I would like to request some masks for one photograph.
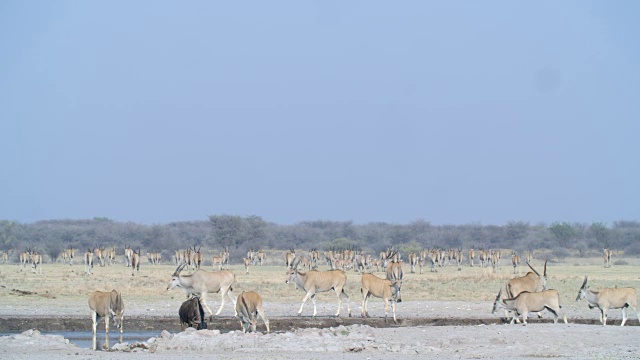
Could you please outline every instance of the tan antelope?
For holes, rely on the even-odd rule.
[[[430,271],[433,272],[438,272],[436,266],[438,266],[439,258],[439,254],[440,254],[439,250],[433,249],[429,252],[429,259],[431,264],[431,268]]]
[[[88,249],[88,251],[84,253],[85,272],[89,275],[93,274],[92,273],[93,264],[94,256],[94,250],[92,249]]]
[[[392,261],[388,263],[386,270],[386,279],[391,281],[396,285],[395,302],[402,302],[401,295],[401,288],[403,280],[403,275],[402,262],[396,262]]]
[[[413,252],[409,254],[408,259],[409,257],[410,269],[410,273],[415,273],[415,268],[418,264],[418,257],[416,253],[414,252]]]
[[[183,264],[177,267],[167,288],[167,291],[179,286],[187,295],[195,295],[199,297],[201,302],[211,317],[214,315],[207,303],[207,294],[221,292],[221,304],[214,316],[218,316],[225,304],[225,297],[229,297],[234,304],[234,312],[235,308],[236,298],[233,296],[232,287],[235,280],[234,272],[226,270],[210,272],[202,269],[196,271],[192,274],[184,275],[180,273],[184,267],[189,265]]]
[[[148,264],[151,265],[154,263],[153,259],[154,257],[152,253],[148,252],[146,253]]]
[[[369,317],[368,304],[369,297],[372,296],[383,299],[384,303],[385,322],[387,321],[389,302],[390,300],[392,304],[393,321],[397,323],[396,314],[396,304],[397,296],[400,292],[401,282],[386,279],[382,279],[372,274],[366,273],[362,275],[361,282],[361,291],[363,298],[361,316],[364,317]]]
[[[506,294],[508,298],[515,298],[522,292],[538,292],[546,290],[547,274],[547,261],[545,261],[543,275],[540,275],[528,262],[527,264],[533,272],[528,272],[523,276],[514,278],[508,281],[506,286],[507,294]],[[541,317],[540,312],[537,317]]]
[[[315,297],[316,293],[324,292],[334,290],[338,298],[338,307],[335,317],[339,316],[342,304],[342,297],[346,298],[346,306],[350,318],[351,312],[349,302],[349,297],[343,288],[346,284],[347,276],[345,272],[341,270],[336,270],[322,271],[312,270],[305,272],[300,272],[297,268],[297,261],[294,262],[288,272],[287,284],[293,283],[307,293],[302,301],[302,304],[298,312],[299,317],[307,300],[311,297],[314,307],[313,316],[315,317],[317,313]]]
[[[175,250],[175,255],[174,259],[175,263],[175,266],[182,264],[182,254],[180,250]]]
[[[224,250],[220,255],[223,257],[223,266],[226,270],[227,269],[229,268],[230,254],[228,249],[225,245]]]
[[[258,263],[261,266],[266,263],[266,253],[263,251],[258,251],[258,252],[256,255]]]
[[[604,267],[607,268],[611,267],[611,263],[612,251],[611,249],[606,248],[604,249],[603,250],[604,254],[603,257],[604,263]]]
[[[470,263],[470,267],[474,267],[475,253],[474,249],[472,247],[468,252],[469,261]]]
[[[588,289],[587,279],[586,275],[584,281],[579,291],[576,301],[586,298],[590,309],[596,307],[600,310],[600,322],[606,326],[607,316],[607,311],[610,309],[622,309],[622,314],[623,318],[621,324],[623,326],[628,318],[626,311],[627,307],[631,308],[635,313],[638,319],[637,302],[637,296],[636,289],[631,287],[623,288],[604,288],[597,292]]]
[[[2,257],[2,261],[5,265],[8,261],[8,252],[4,251],[3,251],[1,255]]]
[[[113,247],[108,251],[108,261],[110,266],[114,265],[116,260],[116,249],[117,248]]]
[[[25,271],[27,263],[29,263],[30,259],[31,250],[29,249],[26,250],[28,251],[20,253],[19,258],[20,261],[21,271]]]
[[[126,246],[125,245],[124,253],[125,259],[125,263],[127,267],[130,267],[132,263],[133,253],[134,252],[133,249],[131,249],[130,245]]]
[[[238,297],[235,306],[236,316],[239,320],[243,333],[250,332],[248,331],[256,332],[257,318],[258,314],[261,317],[266,327],[267,333],[270,333],[269,320],[266,318],[263,307],[263,301],[261,296],[257,293],[253,291],[245,292],[243,291]]]
[[[90,308],[92,319],[92,328],[93,334],[92,349],[96,351],[97,345],[97,325],[99,318],[105,318],[105,343],[104,348],[109,349],[109,319],[113,320],[116,327],[120,329],[120,342],[122,342],[123,333],[124,303],[121,295],[116,289],[109,292],[95,291],[89,294],[88,304]]]
[[[515,251],[512,251],[512,255],[511,257],[513,269],[513,273],[516,274],[516,272],[518,265],[520,261],[520,258]]]
[[[285,265],[287,272],[291,269],[293,263],[295,258],[295,251],[292,247],[289,252],[285,253],[284,258]]]
[[[245,268],[245,273],[248,274],[249,274],[249,267],[252,263],[251,259],[249,258],[244,258],[243,261]]]
[[[218,270],[222,270],[223,269],[224,261],[224,257],[222,256],[213,256],[212,259],[212,265],[214,268],[215,270],[216,265],[218,266]]]
[[[140,262],[141,258],[140,257],[140,249],[138,249],[136,253],[136,251],[133,251],[131,259],[132,275],[133,277],[136,271],[139,272]]]
[[[69,265],[72,265],[73,264],[73,260],[75,256],[76,251],[77,250],[72,247],[68,248],[70,249],[65,249],[62,254],[63,256],[63,263],[64,265],[67,261],[68,260]]]
[[[457,270],[460,271],[462,270],[462,265],[464,260],[464,256],[461,247],[457,252],[456,259],[458,267]]]
[[[195,250],[194,259],[196,270],[199,269],[200,269],[204,262],[204,254],[200,252],[201,246],[200,246],[196,252],[195,247],[194,245],[194,252]]]
[[[30,257],[32,265],[32,272],[35,273],[39,267],[39,271],[41,275],[42,273],[42,269],[41,265],[42,261],[42,255],[37,254],[35,250],[31,252]]]
[[[100,266],[103,267],[105,266],[106,253],[106,249],[103,247],[99,246],[98,248],[94,250],[96,256],[97,256]]]
[[[255,264],[257,262],[257,258],[256,251],[252,250],[254,249],[249,249],[247,252],[246,258],[250,259],[251,262]]]
[[[529,263],[531,263],[533,258],[533,255],[532,251],[527,251],[526,256],[526,261]]]
[[[512,325],[520,314],[523,320],[523,325],[527,325],[527,317],[529,312],[539,312],[545,309],[549,310],[554,315],[554,323],[557,323],[559,315],[561,315],[566,325],[567,322],[566,315],[561,312],[560,299],[559,293],[555,290],[546,290],[539,292],[523,292],[514,298],[502,299],[502,288],[495,300],[492,313],[494,314],[501,308],[509,311],[513,311],[514,315],[510,323]]]

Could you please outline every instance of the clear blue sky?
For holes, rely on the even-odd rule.
[[[638,1],[403,1],[37,1],[0,1],[0,219],[28,222],[47,219],[81,219],[99,216],[150,224],[186,220],[204,220],[212,214],[257,215],[281,225],[315,219],[403,223],[422,218],[435,224],[577,221],[584,222],[640,219],[640,26]]]

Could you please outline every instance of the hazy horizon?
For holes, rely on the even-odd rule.
[[[280,225],[316,220],[403,223],[423,219],[434,224],[505,224],[510,221],[547,224],[558,221],[585,223],[640,219],[640,192],[638,99],[640,88],[639,2],[582,1],[521,3],[498,1],[467,3],[409,1],[396,4],[378,1],[214,2],[119,1],[103,2],[9,0],[0,3],[0,165],[0,219],[29,223],[44,220],[107,218],[146,224],[206,220],[209,214],[256,215]]]

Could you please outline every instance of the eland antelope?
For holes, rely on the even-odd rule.
[[[514,298],[502,299],[502,288],[498,294],[494,302],[492,313],[495,314],[501,307],[509,311],[513,311],[514,315],[510,323],[512,325],[520,314],[523,320],[523,325],[527,325],[527,317],[529,312],[539,312],[545,309],[549,310],[554,315],[554,323],[557,323],[558,317],[562,315],[564,322],[567,323],[566,315],[561,312],[560,297],[558,291],[551,289],[533,293],[524,291]]]
[[[470,267],[474,267],[475,253],[474,249],[472,247],[468,252],[469,262],[470,260]]]
[[[527,262],[527,266],[532,270],[523,276],[514,278],[508,281],[506,287],[508,298],[515,298],[522,292],[538,292],[546,290],[547,276],[547,261],[545,261],[543,275],[541,275]],[[538,317],[542,316],[539,312]]]
[[[88,251],[84,253],[85,272],[89,275],[93,274],[92,273],[94,255],[94,250],[92,249],[88,249]]]
[[[294,260],[296,256],[295,253],[295,251],[292,247],[289,252],[285,253],[284,258],[285,265],[287,272],[292,268]]]
[[[266,262],[266,253],[263,251],[258,251],[258,253],[256,255],[259,266],[261,266],[265,264]]]
[[[603,257],[604,263],[604,267],[607,268],[611,267],[612,250],[608,248],[606,248],[602,250],[604,254]]]
[[[402,301],[401,296],[401,287],[403,279],[403,275],[402,262],[391,261],[387,264],[386,273],[386,279],[391,281],[396,284],[396,288],[395,301],[400,302]]]
[[[8,261],[8,253],[7,251],[3,251],[1,255],[2,255],[2,261],[5,265]]]
[[[137,252],[132,250],[131,261],[132,273],[132,275],[133,277],[136,271],[139,272],[140,262],[140,249],[138,249]]]
[[[293,283],[307,293],[302,301],[302,304],[298,312],[299,317],[307,300],[311,297],[314,308],[313,315],[315,318],[317,311],[315,297],[316,293],[334,290],[338,298],[338,307],[335,317],[339,316],[342,304],[342,297],[346,298],[346,306],[350,318],[351,312],[349,302],[349,297],[343,288],[346,284],[347,276],[345,272],[341,270],[334,270],[324,271],[310,270],[306,272],[300,272],[297,268],[299,260],[295,260],[288,272],[287,284]]]
[[[126,245],[124,250],[125,262],[126,266],[130,268],[131,264],[133,256],[134,251],[131,249],[130,245]]]
[[[249,274],[249,266],[250,266],[252,262],[250,258],[244,258],[243,261],[245,269],[245,273],[248,274]]]
[[[31,250],[29,249],[28,248],[26,252],[21,252],[19,256],[21,271],[25,271],[26,270],[26,266],[30,259]]]
[[[241,325],[243,333],[250,332],[248,331],[256,332],[257,318],[258,314],[261,317],[266,327],[267,333],[270,333],[269,320],[266,318],[263,307],[263,301],[261,296],[257,293],[253,291],[245,292],[243,291],[238,297],[235,306],[236,313]]]
[[[177,267],[166,290],[170,290],[176,287],[180,287],[188,295],[192,294],[200,297],[201,302],[211,317],[214,315],[207,303],[207,294],[221,292],[221,304],[215,315],[216,317],[222,310],[225,303],[225,297],[229,297],[235,306],[236,300],[232,292],[232,287],[235,280],[235,275],[232,271],[225,270],[210,272],[201,269],[196,271],[192,274],[184,275],[180,273],[187,264],[182,264]]]
[[[511,257],[513,269],[513,273],[516,274],[516,272],[518,265],[520,261],[520,258],[515,251],[512,251],[512,255]]]
[[[116,289],[109,292],[95,291],[89,294],[88,303],[91,311],[93,336],[92,346],[93,350],[96,350],[97,344],[97,325],[99,318],[104,317],[105,319],[105,348],[109,349],[109,317],[113,320],[116,327],[120,329],[120,342],[122,342],[123,331],[124,305],[121,295]]]
[[[396,303],[397,297],[400,293],[401,281],[394,281],[386,279],[382,279],[372,274],[366,273],[362,275],[361,282],[362,304],[361,317],[369,317],[368,308],[368,301],[370,296],[374,296],[383,299],[384,303],[385,322],[387,321],[389,302],[390,300],[392,303],[392,309],[393,319],[397,324],[396,313]]]
[[[596,307],[600,310],[600,322],[606,326],[607,316],[607,311],[610,309],[622,309],[622,314],[623,318],[621,324],[623,327],[628,317],[627,318],[626,308],[629,307],[636,313],[636,317],[638,317],[637,304],[637,296],[636,289],[631,287],[625,288],[605,288],[598,291],[593,291],[588,289],[587,277],[585,276],[584,281],[579,291],[576,301],[586,298],[590,309]]]
[[[32,251],[30,255],[30,259],[32,264],[32,272],[36,274],[37,269],[39,269],[39,273],[42,274],[42,269],[41,265],[42,261],[42,255],[38,254],[34,251]]]
[[[411,252],[408,257],[410,266],[410,271],[411,273],[415,273],[416,264],[417,266],[418,264],[418,256],[415,252]]]

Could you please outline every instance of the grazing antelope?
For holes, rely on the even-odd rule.
[[[249,267],[252,262],[250,258],[244,258],[243,260],[245,268],[245,273],[248,274],[249,274]]]
[[[196,271],[192,274],[185,275],[179,274],[187,264],[182,264],[177,267],[167,288],[167,291],[179,286],[188,296],[192,294],[200,297],[201,302],[211,317],[214,315],[207,303],[207,294],[221,292],[221,304],[215,315],[218,316],[225,304],[225,297],[229,296],[235,307],[236,300],[232,292],[232,286],[235,281],[235,276],[233,272],[226,270],[212,272],[208,272],[202,269]]]
[[[382,279],[372,274],[367,273],[362,275],[361,282],[361,292],[363,297],[361,315],[363,317],[369,317],[368,308],[368,301],[370,296],[374,296],[383,299],[384,303],[385,322],[387,321],[389,302],[390,300],[392,303],[393,322],[397,323],[396,314],[396,301],[400,291],[401,282],[386,279]]]
[[[109,318],[114,321],[115,326],[120,329],[120,342],[122,342],[123,330],[124,304],[120,293],[116,290],[112,290],[111,292],[95,291],[89,294],[88,303],[91,311],[93,336],[92,349],[96,351],[97,343],[97,323],[100,317],[105,317],[105,348],[109,349]]]
[[[520,259],[520,258],[515,251],[512,251],[512,255],[511,257],[513,268],[513,273],[516,274],[517,267],[519,263]]]
[[[136,251],[133,251],[131,259],[132,275],[133,277],[136,271],[139,272],[140,260],[140,249],[138,249],[136,253]]]
[[[204,313],[202,305],[198,297],[194,296],[182,303],[179,309],[179,314],[181,326],[181,331],[184,331],[186,327],[192,327],[198,330],[207,329],[207,325],[205,321]]]
[[[257,293],[253,291],[245,292],[243,291],[238,297],[235,306],[236,312],[236,316],[239,320],[243,333],[250,332],[248,331],[256,332],[257,318],[258,314],[266,325],[267,333],[270,333],[269,321],[266,317],[264,311],[262,297]]]
[[[89,275],[91,275],[93,266],[94,253],[93,249],[88,249],[88,251],[84,253],[85,272]]]
[[[289,252],[285,253],[284,258],[285,265],[287,272],[291,269],[295,258],[295,251],[292,247]]]
[[[611,249],[606,248],[604,249],[603,250],[604,254],[603,257],[604,263],[604,267],[607,268],[611,267],[611,263],[612,251]]]
[[[126,245],[124,251],[125,259],[125,263],[127,267],[130,267],[132,263],[133,253],[134,253],[133,248],[132,250],[129,244],[127,247]]]
[[[468,253],[470,263],[470,267],[474,267],[475,253],[474,249],[472,248],[471,248]]]
[[[606,288],[602,289],[598,292],[594,291],[588,289],[587,278],[586,275],[584,281],[579,291],[576,301],[586,298],[590,309],[596,307],[601,311],[600,320],[602,324],[606,326],[607,316],[607,311],[610,309],[622,309],[622,315],[623,317],[621,326],[623,326],[628,318],[626,312],[626,308],[629,307],[636,313],[636,317],[638,317],[637,305],[637,296],[636,289],[631,287],[625,288]]]
[[[556,323],[561,313],[565,324],[567,323],[566,315],[561,312],[560,299],[559,293],[555,290],[546,290],[539,292],[523,292],[514,298],[502,299],[502,288],[495,300],[492,313],[494,314],[501,308],[510,311],[514,311],[514,315],[510,323],[512,325],[520,314],[523,320],[523,325],[527,325],[527,317],[529,312],[539,312],[545,309],[549,310],[554,315],[554,323]]]
[[[349,297],[343,288],[346,284],[347,276],[345,272],[341,270],[336,270],[322,271],[312,270],[305,272],[301,272],[297,270],[297,261],[294,262],[288,272],[287,284],[293,282],[298,287],[307,293],[302,301],[302,304],[298,312],[299,317],[307,300],[311,297],[314,307],[313,316],[315,317],[317,313],[315,297],[316,293],[334,290],[338,298],[338,308],[335,317],[339,316],[342,304],[342,297],[346,298],[346,304],[349,317],[351,317],[351,312],[349,302]]]
[[[41,265],[42,259],[42,255],[37,254],[35,251],[31,251],[30,257],[32,265],[32,271],[34,274],[39,267],[39,271],[41,275],[42,273],[42,269]]]

